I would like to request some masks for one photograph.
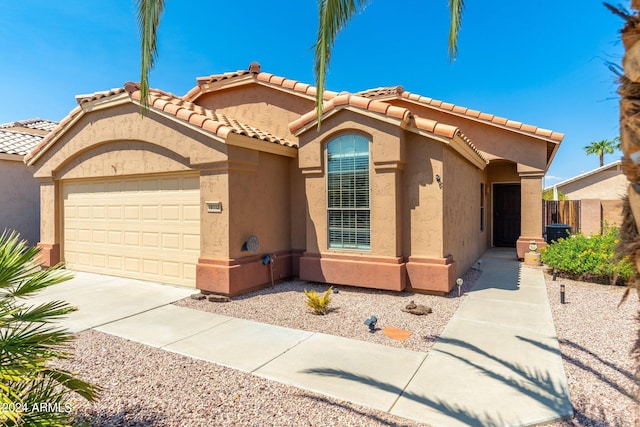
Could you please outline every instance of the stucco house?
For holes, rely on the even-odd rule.
[[[24,156],[40,142],[48,132],[56,126],[56,122],[35,118],[26,120],[0,124],[0,232],[6,229],[18,231],[23,239],[34,245],[39,242],[40,232],[40,192],[39,185],[33,176],[33,171],[24,164]]]
[[[292,275],[314,281],[383,289],[443,293],[451,289],[457,276],[468,270],[489,246],[515,246],[521,258],[532,239],[543,245],[541,208],[542,178],[564,136],[559,133],[413,94],[398,86],[353,93],[326,92],[321,126],[316,122],[314,86],[263,72],[255,62],[246,70],[197,78],[197,85],[182,97],[151,89],[147,116],[140,113],[140,90],[134,82],[109,91],[77,96],[78,105],[26,158],[40,184],[42,212],[40,248],[46,265],[62,260],[75,269],[193,286],[206,291],[234,295]]]
[[[622,162],[619,160],[603,166],[586,172],[558,183],[554,186],[561,192],[566,195],[569,200],[594,199],[609,200],[621,200],[626,193],[628,181],[622,170]],[[554,187],[549,187],[546,189],[551,189]]]
[[[622,170],[622,161],[620,160],[586,172],[558,183],[554,186],[566,196],[568,200],[579,201],[580,231],[587,235],[601,233],[603,223],[610,225],[622,225],[623,198],[626,194],[629,183]],[[549,186],[545,190],[554,188]]]

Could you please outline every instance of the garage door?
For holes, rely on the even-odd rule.
[[[68,268],[83,271],[107,274],[182,285],[195,286],[195,267],[200,253],[199,190],[199,179],[197,175],[182,175],[147,178],[117,179],[63,183],[63,219],[64,223],[63,252]]]

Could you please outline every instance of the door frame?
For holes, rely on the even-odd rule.
[[[505,181],[503,182],[491,182],[491,230],[490,237],[491,247],[496,247],[494,243],[495,223],[495,212],[494,208],[495,188],[496,185],[519,185],[522,190],[521,181]]]

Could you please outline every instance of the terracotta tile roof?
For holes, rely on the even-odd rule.
[[[365,110],[400,120],[401,124],[439,136],[449,139],[459,136],[476,154],[486,162],[486,159],[468,137],[465,136],[457,127],[426,118],[419,117],[415,117],[409,109],[392,105],[386,102],[357,95],[348,93],[340,93],[323,105],[323,114],[327,113],[335,109],[347,107],[352,107]],[[317,120],[317,114],[314,109],[289,124],[289,130],[294,134],[301,129]]]
[[[22,156],[26,155],[45,137],[42,135],[36,135],[28,133],[11,130],[0,129],[0,153],[9,154],[13,154]]]
[[[149,102],[150,108],[159,110],[172,115],[190,124],[197,126],[222,138],[226,138],[229,133],[233,133],[288,147],[297,148],[297,144],[228,117],[190,102],[170,93],[155,89],[149,89]],[[78,95],[76,99],[79,105],[67,115],[53,131],[44,139],[26,156],[25,160],[29,161],[44,148],[64,130],[67,124],[83,112],[82,106],[87,103],[117,96],[126,93],[134,100],[139,101],[140,97],[139,83],[128,82],[122,87],[86,95]]]
[[[549,139],[556,142],[561,142],[564,137],[564,134],[511,120],[453,104],[415,94],[405,91],[402,86],[392,86],[370,89],[356,94],[368,98],[403,98],[441,111],[448,112],[486,122],[503,127],[512,129]]]
[[[311,97],[315,97],[317,92],[316,87],[308,84],[267,73],[261,72],[260,63],[252,62],[248,69],[196,78],[197,86],[191,89],[183,98],[188,101],[193,101],[202,95],[213,91],[220,86],[215,83],[222,83],[231,82],[244,79],[269,86],[273,86]],[[323,94],[323,99],[330,100],[339,93],[333,91],[325,90]]]
[[[53,121],[37,118],[33,118],[31,119],[18,121],[2,124],[0,124],[0,129],[11,128],[26,128],[43,131],[49,131],[53,130],[58,123]]]

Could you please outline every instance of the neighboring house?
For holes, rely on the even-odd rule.
[[[58,123],[35,118],[0,125],[0,232],[6,229],[18,231],[23,239],[34,245],[40,240],[40,190],[38,182],[33,178],[33,170],[24,164],[24,156],[40,142]]]
[[[614,162],[581,174],[574,177],[555,184],[556,188],[567,196],[568,200],[594,199],[609,200],[621,200],[626,193],[629,182],[622,171],[622,162],[619,160]],[[551,190],[553,186],[546,188]]]
[[[292,275],[314,281],[383,289],[443,293],[491,246],[514,246],[522,259],[531,239],[543,246],[541,205],[542,179],[564,135],[406,92],[399,86],[352,93],[326,92],[322,124],[318,130],[315,108],[315,87],[263,72],[255,62],[246,70],[198,78],[196,86],[182,97],[151,89],[147,116],[141,115],[139,85],[129,82],[122,88],[77,97],[78,105],[29,155],[27,161],[41,185],[43,223],[40,245],[49,265],[64,259],[74,269],[194,286],[205,291],[234,295]]]
[[[588,235],[601,232],[603,222],[612,225],[622,223],[622,199],[626,194],[629,183],[622,170],[622,160],[614,162],[581,174],[575,177],[562,181],[555,185],[557,189],[566,195],[568,200],[580,201],[580,232]],[[554,187],[547,187],[548,190]]]

